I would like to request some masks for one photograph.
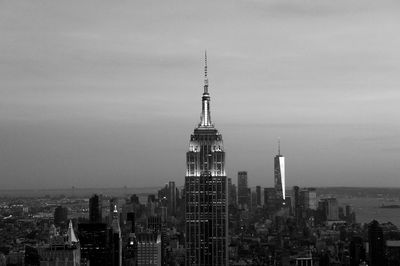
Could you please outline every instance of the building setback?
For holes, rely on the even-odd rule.
[[[228,259],[227,245],[228,237],[228,219],[227,178],[225,172],[225,154],[223,145],[222,136],[214,126],[211,121],[210,108],[210,98],[208,90],[207,63],[207,57],[206,55],[205,66],[205,79],[204,90],[202,98],[202,110],[201,121],[194,131],[190,138],[189,150],[187,153],[187,168],[185,180],[185,233],[186,265],[194,266],[213,265],[217,266],[222,265],[228,265]]]

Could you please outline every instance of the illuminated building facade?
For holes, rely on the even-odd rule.
[[[143,232],[138,234],[137,239],[137,266],[162,266],[162,255],[161,251],[162,251],[161,237],[159,234],[151,233],[147,233]]]
[[[278,144],[278,155],[275,156],[274,161],[274,181],[275,187],[277,194],[278,199],[283,201],[281,202],[285,202],[286,195],[285,186],[285,157],[281,155],[280,150],[280,141]]]
[[[185,180],[185,233],[186,265],[196,266],[199,265],[227,265],[228,261],[227,245],[228,237],[228,223],[227,178],[225,172],[225,157],[222,136],[214,126],[211,121],[210,110],[210,98],[208,90],[207,65],[207,58],[206,56],[204,90],[202,98],[202,110],[201,121],[194,131],[190,138],[189,150],[187,153],[187,168]]]

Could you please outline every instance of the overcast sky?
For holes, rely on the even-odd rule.
[[[18,188],[121,187],[161,186],[171,179],[183,185],[185,172],[185,157],[190,135],[200,120],[204,49],[208,50],[212,121],[223,135],[228,173],[236,183],[238,170],[248,170],[250,185],[273,186],[273,157],[277,151],[277,139],[281,138],[283,154],[286,158],[287,186],[400,186],[400,2],[396,0],[287,0],[259,1],[254,0],[198,1],[10,1],[0,0],[0,188],[11,189]]]

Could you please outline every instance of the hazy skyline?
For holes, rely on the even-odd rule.
[[[273,186],[273,158],[277,151],[277,138],[281,139],[282,154],[286,157],[286,186],[399,186],[400,130],[399,118],[400,84],[400,5],[398,1],[346,0],[277,0],[271,1],[192,1],[0,1],[0,189],[18,188],[120,187],[125,185],[131,187],[160,186],[171,180],[183,186],[185,173],[185,155],[188,148],[190,135],[199,121],[203,83],[204,50],[207,49],[212,121],[223,136],[226,155],[227,175],[236,183],[238,170],[248,170],[249,185]]]

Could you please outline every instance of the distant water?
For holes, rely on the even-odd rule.
[[[140,198],[146,196],[150,194],[156,194],[160,187],[131,188],[124,187],[122,188],[81,188],[59,189],[41,189],[11,190],[0,190],[0,197],[42,197],[49,196],[51,197],[63,195],[69,197],[89,197],[94,194],[101,194],[105,196],[125,197],[133,194],[137,194]]]
[[[385,208],[380,208],[380,206],[385,205],[400,205],[400,199],[390,200],[382,198],[376,198],[364,197],[362,198],[338,198],[339,204],[342,205],[350,205],[356,214],[356,218],[357,222],[364,223],[368,223],[375,219],[380,223],[390,222],[394,224],[400,229],[400,208],[395,208],[391,209]]]

